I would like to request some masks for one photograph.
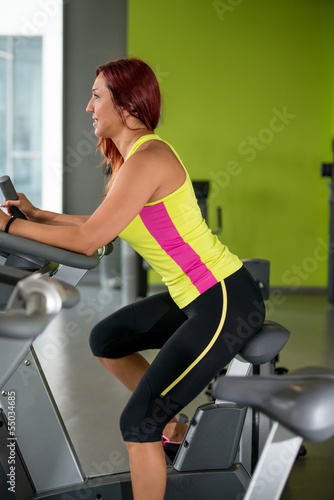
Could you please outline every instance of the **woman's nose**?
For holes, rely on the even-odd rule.
[[[92,102],[92,98],[91,98],[88,103],[86,108],[86,112],[93,112]]]

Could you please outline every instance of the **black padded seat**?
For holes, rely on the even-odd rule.
[[[323,441],[334,435],[334,379],[330,376],[322,375],[303,375],[300,371],[300,375],[257,377],[220,377],[213,387],[213,394],[215,398],[231,401],[253,407],[280,423],[294,433],[310,441]]]
[[[265,321],[261,328],[239,353],[244,360],[255,365],[261,365],[270,361],[276,357],[286,344],[290,336],[290,331],[278,323],[271,321]]]

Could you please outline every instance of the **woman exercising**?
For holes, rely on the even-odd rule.
[[[168,291],[151,296],[119,310],[96,325],[90,335],[90,346],[97,359],[133,393],[121,416],[121,431],[129,453],[134,500],[163,500],[166,486],[166,464],[162,441],[180,442],[185,432],[185,426],[177,422],[176,415],[205,388],[220,370],[227,365],[261,326],[264,318],[264,307],[260,291],[237,257],[213,235],[203,219],[195,197],[189,174],[173,148],[154,133],[160,119],[161,97],[157,79],[149,66],[138,59],[130,58],[117,60],[98,67],[87,111],[92,114],[94,129],[110,175],[105,197],[98,209],[89,217],[64,215],[36,209],[22,193],[17,201],[6,201],[1,205],[7,208],[9,216],[0,210],[0,229],[9,233],[89,255],[118,236],[128,242],[162,277]],[[150,366],[139,351],[153,348],[161,349]],[[27,217],[28,221],[11,218],[10,206],[17,206]]]

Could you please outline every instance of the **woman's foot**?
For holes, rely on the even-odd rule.
[[[175,458],[184,436],[188,428],[188,424],[183,424],[178,422],[175,416],[166,426],[163,432],[162,441],[164,449],[165,455],[173,462]]]
[[[174,417],[166,426],[164,429],[163,434],[165,436],[169,439],[168,440],[174,443],[181,443],[185,434],[186,434],[188,428],[187,424],[180,423],[178,422],[176,417]]]

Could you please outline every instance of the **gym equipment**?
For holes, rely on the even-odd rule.
[[[0,187],[4,196],[7,200],[18,200],[18,196],[16,191],[9,176],[7,175],[3,175],[5,176],[0,177]],[[26,218],[22,212],[16,207],[11,207],[11,211],[14,217],[17,218],[26,220]]]
[[[64,252],[62,249],[45,245],[41,243],[15,236],[6,233],[0,232],[0,254],[4,259],[4,265],[12,266],[28,273],[35,272],[50,276],[56,276],[60,280],[66,280],[73,285],[77,285],[84,276],[88,270],[95,268],[98,264],[100,259],[106,252],[110,253],[112,250],[112,244],[108,248],[103,248],[91,256],[87,256],[71,252]],[[13,285],[10,280],[1,286],[0,293],[0,309],[4,308],[13,289]]]
[[[24,339],[1,339],[0,352],[4,354],[0,364],[3,371],[3,361],[7,359],[7,373],[2,377],[1,394],[0,399],[3,410],[0,422],[1,436],[2,478],[7,477],[8,465],[5,460],[8,440],[7,428],[9,414],[5,411],[8,406],[7,394],[13,393],[22,395],[17,400],[16,411],[21,424],[17,427],[16,454],[22,458],[22,467],[18,467],[16,474],[17,484],[25,485],[25,492],[18,491],[14,494],[6,489],[8,485],[2,481],[0,490],[2,499],[14,498],[18,500],[49,498],[54,500],[80,498],[117,500],[122,499],[131,499],[130,473],[120,473],[97,477],[86,478],[82,471],[74,450],[33,349],[27,352],[20,349],[19,361],[16,355],[17,349],[22,344],[27,347],[27,334],[23,333]],[[234,404],[210,405],[212,409],[200,409],[205,415],[197,429],[206,427],[202,436],[197,436],[197,443],[207,442],[207,432],[208,416],[211,422],[215,420],[223,427],[236,430],[235,436],[231,431],[219,447],[229,450],[229,460],[227,469],[220,460],[221,469],[217,469],[218,457],[214,461],[214,469],[203,471],[202,464],[199,468],[195,462],[191,470],[176,470],[172,465],[168,465],[168,483],[166,499],[182,497],[186,499],[201,498],[208,486],[213,487],[216,492],[211,495],[211,499],[220,498],[221,488],[227,489],[231,498],[235,498],[237,494],[245,491],[249,476],[243,466],[232,463],[242,426],[245,409],[241,407],[236,409]],[[193,447],[189,445],[186,466],[194,455]],[[215,457],[215,452],[220,450],[209,450],[210,457]],[[6,281],[10,270],[6,269]],[[31,341],[36,337],[35,333],[31,336]],[[10,304],[6,310],[10,311]]]
[[[5,282],[16,283],[16,285],[8,303],[6,310],[0,312],[1,336],[9,342],[13,340],[16,347],[19,348],[19,340],[30,342],[44,330],[53,317],[59,313],[62,308],[70,308],[77,304],[80,296],[78,290],[74,287],[68,284],[49,277],[36,274],[31,274],[6,266],[0,265],[0,271],[1,283]],[[5,370],[6,364],[10,366],[10,363],[6,363],[5,358],[1,357],[0,387],[11,374],[10,370]],[[4,343],[2,347],[7,346]]]
[[[213,393],[218,398],[233,401],[237,403],[225,403],[225,434],[240,433],[246,405],[252,405],[275,421],[263,452],[251,479],[241,464],[233,463],[235,449],[228,449],[223,436],[216,432],[210,446],[210,454],[215,470],[207,470],[211,463],[203,463],[203,469],[179,472],[169,465],[166,499],[182,498],[189,500],[206,498],[221,499],[222,492],[227,499],[263,500],[279,498],[303,438],[318,442],[334,435],[334,373],[323,369],[308,369],[287,377],[222,377],[214,384]],[[63,454],[62,443],[68,437],[52,414],[46,413],[45,403],[38,393],[43,387],[36,385],[35,377],[38,367],[35,359],[28,356],[23,358],[25,370],[31,371],[25,386],[27,394],[13,384],[19,377],[14,374],[2,388],[1,395],[2,411],[0,423],[0,460],[4,470],[0,470],[0,487],[1,499],[35,500],[40,499],[66,500],[81,499],[98,500],[132,499],[129,474],[121,473],[92,478],[64,486],[66,481],[73,481],[75,472],[79,479],[81,472],[79,467],[74,473],[72,469],[75,457]],[[14,290],[12,303],[17,305],[1,313],[0,333],[1,345],[4,338],[18,341],[22,337],[34,337],[58,311],[64,300],[59,286],[51,278],[32,276],[22,278]],[[216,404],[207,409],[200,407],[193,418],[186,437],[188,450],[192,450],[203,427],[217,423],[224,418],[224,411]],[[22,431],[22,425],[26,428],[25,419],[29,424],[25,430],[33,433],[33,438],[38,440],[30,443],[34,448],[31,453],[37,466],[31,469],[27,460],[25,442],[28,437]],[[62,484],[57,485],[55,490],[34,491],[38,482],[53,483],[58,479]],[[13,411],[18,418],[26,410],[13,438]],[[51,434],[44,435],[44,428],[52,418]],[[7,279],[8,270],[0,267],[0,280]],[[192,461],[185,458],[184,468],[193,468]],[[22,329],[22,310],[26,320],[27,329]],[[27,413],[28,408],[37,410],[32,418]],[[11,460],[15,460],[15,468],[10,469]],[[41,427],[34,429],[35,418]],[[217,465],[225,468],[224,461],[228,468],[219,470]],[[69,303],[73,304],[77,300],[75,296]],[[22,407],[23,394],[26,407]],[[58,478],[62,468],[64,476]],[[42,420],[37,414],[42,412]],[[237,437],[233,440],[237,446]],[[38,391],[32,393],[32,388]]]
[[[4,259],[4,264],[10,266],[31,272],[36,272],[51,276],[57,276],[58,280],[63,280],[68,282],[75,286],[79,283],[87,271],[96,267],[103,256],[112,252],[113,247],[111,243],[107,246],[102,248],[91,256],[88,256],[73,252],[67,252],[60,248],[52,247],[31,240],[27,240],[19,237],[14,237],[10,234],[0,232],[0,254]],[[8,175],[0,177],[0,187],[6,199],[18,199],[18,195]],[[0,292],[0,309],[5,306],[12,290],[12,284],[8,282],[2,285]],[[25,219],[25,216],[14,206],[12,210],[16,218]]]
[[[249,484],[243,500],[278,500],[280,497],[300,448],[303,438],[316,442],[326,440],[334,435],[334,371],[323,368],[313,367],[299,370],[288,376],[280,377],[266,377],[246,379],[240,377],[230,378],[220,378],[215,384],[213,392],[217,398],[232,398],[236,403],[250,405],[256,408],[273,419],[274,423],[261,456]]]
[[[246,377],[257,378],[275,374],[276,370],[275,364],[279,354],[287,343],[290,337],[290,332],[281,325],[275,322],[266,320],[258,333],[254,336],[231,362],[226,372],[226,377]],[[254,408],[249,407],[245,415],[242,432],[239,440],[238,459],[249,473],[252,474],[258,459],[264,447],[268,435],[269,435],[272,424],[271,420],[265,415],[258,412]],[[218,398],[215,402],[219,405],[220,401]]]
[[[1,282],[17,282],[6,310],[0,313],[1,347],[7,352],[8,345],[13,341],[19,349],[20,343],[32,340],[45,329],[54,316],[58,314],[63,307],[67,308],[72,307],[79,301],[79,291],[72,286],[46,276],[29,275],[25,272],[20,271],[4,266],[0,266]],[[7,400],[7,417],[4,419],[4,410],[0,409],[0,462],[7,461],[8,473],[4,478],[2,469],[0,467],[0,484],[1,498],[15,498],[11,492],[15,489],[20,498],[24,498],[29,490],[29,485],[26,480],[26,474],[22,472],[25,466],[16,444],[16,430],[17,422],[20,422],[20,417],[17,413],[20,407],[19,399],[24,398],[24,393],[17,393],[12,390],[8,391],[2,390],[3,401]],[[4,372],[3,361],[1,364],[0,383],[1,388],[10,373],[10,369]],[[4,490],[5,482],[7,487],[7,494]],[[26,359],[25,366],[29,367],[29,363]]]
[[[328,267],[328,298],[329,302],[334,303],[334,163],[323,163],[321,166],[321,176],[330,178],[329,188],[330,192],[329,200],[328,200],[330,212],[329,233],[329,248],[328,252],[329,256]],[[334,140],[332,146],[334,154]]]
[[[29,478],[35,475],[36,485],[43,476],[48,477],[53,469],[53,460],[48,451],[48,445],[44,445],[51,437],[51,447],[56,451],[55,456],[59,463],[56,468],[58,477],[62,477],[61,484],[76,483],[78,479],[82,480],[82,474],[79,469],[72,447],[35,352],[31,344],[41,329],[35,329],[35,322],[31,323],[33,331],[29,327],[30,316],[24,318],[18,316],[17,320],[21,330],[14,336],[9,335],[7,328],[5,338],[1,339],[0,353],[1,381],[0,388],[10,383],[11,389],[3,389],[0,398],[1,415],[0,430],[4,436],[8,414],[5,418],[6,395],[12,392],[19,395],[16,408],[19,421],[18,442],[18,456],[24,455],[24,466],[18,470],[18,484],[32,484]],[[64,278],[75,286],[86,272],[98,264],[100,257],[98,253],[89,257],[14,236],[10,234],[0,233],[0,248],[6,259],[6,265],[1,267],[1,281],[6,287],[1,286],[1,291],[5,290],[5,294],[9,300],[4,311],[0,315],[0,328],[5,327],[4,318],[17,316],[17,309],[20,300],[35,294],[36,280],[40,278],[54,280],[57,276],[57,282]],[[41,267],[33,272],[9,267],[7,262],[12,260],[13,255],[20,263],[26,262],[30,268],[31,261],[41,262]],[[27,498],[27,492],[17,497],[12,494],[8,498]],[[36,454],[40,445],[44,449],[36,461]],[[3,436],[1,451],[6,450],[6,440]],[[38,408],[37,416],[32,416],[31,407]],[[51,476],[49,484],[56,486],[57,482]],[[27,490],[29,495],[35,491],[35,486]],[[1,486],[1,498],[7,498],[2,490]],[[22,287],[26,291],[22,299]],[[14,293],[18,289],[20,294]]]

